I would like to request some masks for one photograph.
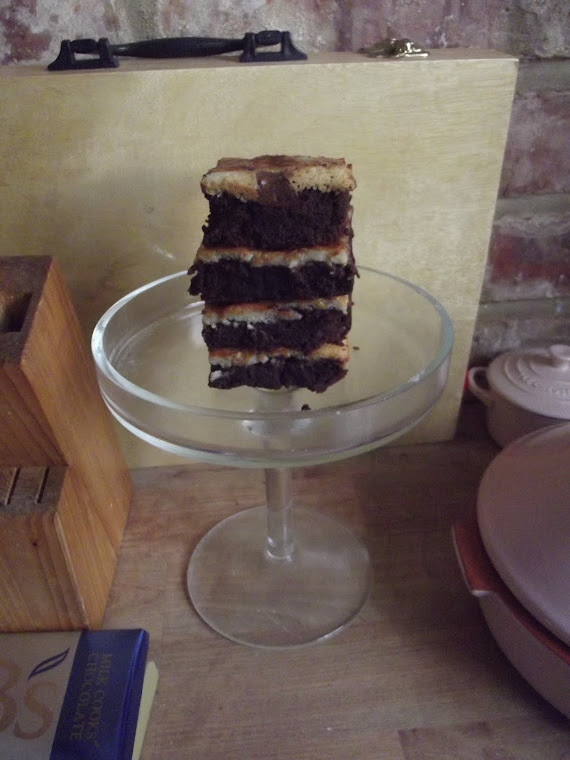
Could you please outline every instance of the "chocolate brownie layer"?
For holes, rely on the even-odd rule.
[[[211,350],[209,354],[210,367],[209,386],[217,388],[228,388],[243,385],[273,389],[283,388],[305,387],[318,392],[325,390],[329,385],[341,379],[346,372],[349,356],[348,344],[346,340],[340,345],[332,344],[322,344],[309,354],[282,347],[266,351],[226,348]]]
[[[227,194],[209,197],[210,213],[204,229],[203,244],[211,248],[222,246],[246,247],[260,250],[293,249],[304,247],[331,244],[350,231],[350,196],[348,192],[323,193],[315,190],[305,190],[299,193],[294,193],[284,181],[281,186],[277,182],[269,202],[244,201]]]
[[[355,271],[353,262],[348,265],[339,265],[322,262],[312,262],[292,268],[285,266],[252,266],[248,263],[235,258],[228,258],[209,263],[197,259],[189,270],[189,274],[193,275],[190,284],[189,292],[194,295],[201,295],[206,302],[219,303],[233,303],[263,301],[285,301],[320,298],[352,293]]]
[[[322,392],[345,376],[347,371],[344,365],[333,359],[300,359],[295,356],[247,366],[234,366],[223,368],[213,364],[209,384],[212,388],[227,389],[244,385],[269,389],[292,388],[301,387],[317,392]]]
[[[255,349],[263,351],[280,347],[293,348],[308,354],[322,344],[341,344],[350,329],[351,319],[350,306],[344,303],[341,308],[312,307],[306,304],[290,306],[265,305],[270,318],[259,319],[260,312],[248,311],[246,303],[240,311],[244,314],[234,315],[231,309],[214,309],[205,307],[203,317],[204,326],[202,334],[209,349],[228,347],[236,348]]]

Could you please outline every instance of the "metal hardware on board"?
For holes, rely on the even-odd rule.
[[[414,58],[419,57],[424,58],[428,56],[429,52],[416,43],[407,38],[388,38],[378,41],[370,46],[358,49],[358,52],[371,57],[393,57]]]
[[[289,31],[265,30],[258,33],[246,33],[242,39],[199,37],[186,37],[155,39],[130,43],[111,45],[107,38],[94,39],[62,40],[59,56],[46,68],[51,71],[80,70],[118,67],[118,56],[149,58],[175,58],[212,56],[239,51],[243,51],[238,60],[242,62],[306,60],[307,56],[293,46]],[[277,46],[281,46],[279,50],[259,52],[257,48]]]
[[[244,36],[244,50],[239,60],[242,62],[256,62],[303,60],[307,60],[307,55],[295,48],[292,42],[290,33],[286,31],[280,33],[280,38],[279,43],[281,47],[279,51],[273,51],[257,52],[256,47],[259,43],[256,39],[257,35],[249,33]]]
[[[67,40],[62,41],[59,55],[47,68],[51,71],[100,69],[101,68],[117,68],[119,64],[112,54],[111,47],[107,38],[101,38],[97,41],[93,39]],[[89,58],[76,58],[76,54],[89,55]]]

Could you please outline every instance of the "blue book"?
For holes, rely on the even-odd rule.
[[[5,760],[132,760],[148,651],[148,633],[141,629],[39,633],[22,633],[0,634],[0,759]]]

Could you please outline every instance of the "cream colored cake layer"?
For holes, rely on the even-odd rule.
[[[309,310],[337,310],[347,314],[349,306],[349,298],[347,294],[327,299],[323,298],[312,300],[302,300],[284,303],[268,302],[245,303],[222,306],[205,305],[202,314],[203,325],[214,326],[220,324],[228,325],[232,322],[263,323],[285,320],[290,321],[302,319],[302,312]]]
[[[349,263],[350,245],[348,237],[344,236],[340,241],[332,245],[297,249],[286,251],[276,251],[254,250],[240,247],[230,248],[211,248],[201,245],[196,254],[196,262],[213,263],[225,259],[236,259],[255,267],[268,266],[282,266],[293,268],[301,266],[308,263],[321,262],[345,266]]]
[[[349,350],[348,343],[345,339],[342,344],[323,344],[308,354],[288,348],[278,348],[270,351],[258,352],[254,350],[222,348],[210,351],[209,356],[210,364],[217,365],[224,368],[232,366],[248,366],[260,363],[265,363],[273,359],[292,358],[312,360],[323,359],[333,359],[346,366],[349,359]]]
[[[271,179],[266,175],[281,174],[295,192],[311,189],[327,192],[352,191],[356,186],[351,165],[346,163],[344,159],[302,156],[264,155],[253,159],[233,158],[223,158],[218,161],[217,165],[203,176],[201,186],[204,193],[211,196],[226,193],[245,201],[255,201],[263,187]]]

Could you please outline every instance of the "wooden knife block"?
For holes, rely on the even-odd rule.
[[[130,504],[131,488],[129,474],[117,442],[109,414],[100,395],[94,367],[75,312],[55,260],[50,257],[13,257],[0,258],[0,631],[49,630],[97,627],[101,624]]]

